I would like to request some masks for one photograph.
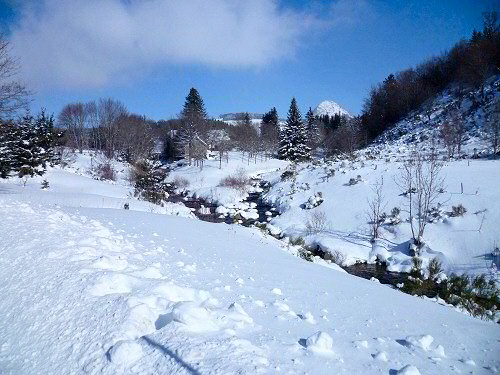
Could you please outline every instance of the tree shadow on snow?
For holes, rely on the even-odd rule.
[[[370,242],[370,236],[362,234],[358,232],[345,232],[334,230],[326,230],[325,233],[335,238],[340,239],[346,242],[354,244],[365,247],[371,247]]]
[[[160,344],[146,336],[143,336],[141,339],[145,341],[148,345],[158,350],[165,355],[173,359],[177,364],[181,366],[189,373],[193,375],[201,375],[201,373],[183,360],[168,348]]]

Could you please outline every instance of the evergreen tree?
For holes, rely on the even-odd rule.
[[[53,130],[53,116],[48,117],[43,110],[35,120],[31,115],[26,114],[17,125],[10,123],[0,123],[0,178],[7,178],[11,172],[15,172],[20,177],[40,175],[44,175],[48,163],[52,162],[53,154],[54,133]]]
[[[193,150],[194,142],[197,137],[202,137],[208,131],[207,126],[207,115],[203,101],[199,93],[195,88],[191,88],[190,92],[186,98],[183,108],[180,114],[180,128],[177,135],[177,142],[181,149],[180,151],[187,157],[190,165],[193,155]]]
[[[5,122],[0,122],[0,178],[7,178],[15,166],[14,150],[14,146],[16,137],[16,130],[15,126],[11,123]]]
[[[204,104],[203,100],[200,94],[195,88],[191,88],[187,97],[186,98],[181,115],[181,119],[190,118],[194,118],[200,120],[206,120],[207,114]]]
[[[35,120],[34,123],[34,131],[36,135],[36,143],[39,148],[40,153],[39,155],[40,161],[44,169],[49,164],[53,162],[54,158],[54,146],[55,140],[54,123],[54,119],[53,115],[47,116],[44,109],[42,110]]]
[[[310,156],[310,149],[307,144],[307,128],[302,119],[302,117],[297,105],[295,98],[293,98],[290,107],[286,123],[280,135],[280,144],[279,155],[281,159],[296,161],[302,161],[308,159]]]
[[[33,177],[36,175],[42,176],[45,171],[42,155],[43,153],[41,148],[38,143],[37,133],[34,124],[34,117],[27,113],[22,119],[16,130],[17,135],[14,144],[13,153],[14,151],[14,165],[19,177]]]
[[[270,111],[265,114],[262,119],[260,128],[261,132],[261,138],[266,148],[270,151],[274,151],[277,144],[278,144],[280,135],[279,120],[277,111],[274,106]]]
[[[166,186],[164,182],[166,176],[166,172],[164,168],[162,168],[162,163],[156,158],[150,155],[146,158],[136,163],[134,170],[135,188],[134,195],[140,199],[148,201],[152,203],[161,205],[166,198]]]
[[[306,114],[306,118],[308,138],[308,143],[309,147],[314,148],[318,145],[319,141],[320,135],[318,124],[318,120],[314,114],[310,106],[309,109],[307,113]]]

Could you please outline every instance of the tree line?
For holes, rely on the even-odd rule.
[[[420,107],[452,84],[456,85],[458,95],[471,88],[481,88],[487,78],[500,71],[500,28],[497,11],[483,12],[483,31],[474,30],[470,38],[459,42],[449,51],[439,56],[428,59],[414,68],[407,69],[394,74],[390,74],[383,82],[373,87],[364,103],[361,116],[361,125],[370,140],[375,138],[391,126],[408,115],[412,111]]]

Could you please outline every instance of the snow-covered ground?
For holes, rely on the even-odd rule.
[[[14,177],[7,181],[0,179],[0,192],[6,194],[16,194],[17,200],[28,203],[40,203],[53,206],[82,207],[123,209],[125,204],[129,205],[130,210],[183,216],[193,218],[191,211],[183,205],[179,204],[167,203],[163,207],[135,199],[133,195],[134,191],[129,182],[129,165],[113,160],[113,167],[116,172],[116,182],[103,182],[95,179],[94,169],[101,160],[91,152],[85,152],[81,154],[73,154],[71,163],[64,169],[59,167],[49,168],[45,176],[30,179],[24,187],[22,181]],[[49,188],[41,191],[41,183],[44,179],[49,182]]]
[[[498,325],[473,318],[432,301],[413,297],[379,284],[311,263],[289,255],[281,242],[255,229],[205,222],[133,208],[137,202],[130,199],[131,210],[120,208],[127,198],[128,187],[94,180],[74,169],[50,171],[46,177],[52,188],[44,192],[32,181],[23,189],[15,179],[0,183],[0,368],[1,374],[276,374],[399,374],[494,373],[500,369],[500,331]]]
[[[229,152],[228,158],[224,157],[220,168],[220,161],[215,157],[210,160],[206,160],[202,169],[194,165],[186,165],[173,169],[168,177],[168,181],[175,182],[176,179],[181,178],[186,180],[188,184],[185,188],[191,195],[202,198],[210,202],[222,205],[236,203],[241,201],[247,197],[248,191],[244,189],[236,189],[220,185],[224,178],[231,176],[237,176],[240,174],[248,178],[272,171],[283,170],[287,167],[289,163],[285,161],[274,159],[262,159],[260,155],[256,159],[252,158],[249,161],[247,153],[244,155],[239,152]]]
[[[390,264],[390,270],[409,271],[412,264],[408,249],[408,241],[411,237],[410,225],[406,220],[408,216],[404,211],[407,206],[407,198],[402,196],[397,181],[406,150],[402,148],[398,151],[384,155],[388,160],[367,160],[355,162],[340,162],[298,166],[296,180],[281,180],[280,173],[270,173],[263,176],[274,184],[265,198],[278,207],[282,215],[272,221],[273,226],[280,228],[286,235],[293,237],[303,236],[309,244],[319,244],[324,250],[339,251],[345,254],[349,264],[359,260],[375,261],[377,256]],[[427,245],[422,255],[425,260],[438,256],[449,272],[472,272],[483,273],[491,271],[491,252],[500,242],[499,224],[500,220],[500,161],[490,160],[463,160],[445,163],[441,173],[445,181],[445,189],[437,201],[442,203],[440,216],[435,223],[428,224],[424,236]],[[399,207],[402,211],[400,215],[402,222],[396,225],[382,225],[381,240],[373,250],[370,241],[370,229],[368,223],[368,201],[374,197],[374,187],[383,182],[384,210],[388,215],[393,207]],[[316,211],[324,213],[328,223],[325,231],[315,234],[307,234],[306,223]],[[449,212],[460,203],[468,210],[463,217],[450,217]],[[324,201],[318,206],[307,210],[307,202],[320,193]],[[351,179],[357,180],[359,175],[361,180],[353,185],[348,185]],[[326,177],[334,169],[336,176]]]
[[[409,251],[411,231],[407,212],[407,200],[397,183],[403,162],[414,148],[410,145],[400,144],[397,148],[380,150],[375,160],[373,148],[360,153],[356,162],[344,160],[298,164],[294,178],[281,178],[282,174],[290,167],[288,163],[273,159],[249,163],[238,153],[230,153],[229,163],[223,162],[221,170],[217,160],[207,160],[203,169],[193,166],[186,166],[174,169],[170,174],[169,180],[185,179],[190,183],[186,188],[192,194],[226,207],[239,207],[236,203],[248,196],[246,191],[218,186],[223,177],[237,174],[237,170],[244,170],[248,176],[258,175],[271,183],[271,190],[263,197],[278,209],[281,215],[272,220],[270,228],[273,234],[279,233],[292,238],[303,237],[307,244],[321,247],[325,251],[338,251],[345,255],[347,264],[363,261],[374,262],[377,258],[388,262],[389,270],[409,272],[413,264]],[[491,253],[500,243],[499,225],[500,221],[500,160],[473,159],[445,162],[440,175],[444,178],[444,191],[435,203],[441,203],[435,223],[428,224],[424,236],[426,245],[422,254],[424,265],[431,259],[437,257],[441,261],[446,272],[482,274],[493,272]],[[374,197],[374,187],[383,182],[384,210],[389,215],[394,206],[401,209],[401,223],[394,225],[383,225],[381,229],[381,240],[372,247],[368,215],[368,201]],[[325,230],[314,234],[308,233],[307,224],[315,213],[323,213],[326,219]],[[449,215],[453,206],[463,205],[467,211],[463,216],[453,217]],[[350,179],[359,180],[355,185],[349,185]],[[322,201],[317,207],[310,202]],[[220,212],[227,211],[221,207]]]

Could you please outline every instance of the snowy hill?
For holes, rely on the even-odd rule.
[[[497,75],[485,82],[482,89],[471,90],[457,95],[456,88],[448,89],[427,103],[418,110],[411,113],[404,119],[400,121],[379,137],[370,149],[387,150],[404,145],[412,145],[416,147],[430,147],[432,142],[436,142],[441,149],[445,148],[441,139],[440,132],[442,124],[448,121],[453,121],[453,115],[463,122],[465,129],[464,144],[462,148],[463,152],[469,156],[473,155],[475,148],[478,155],[484,154],[488,146],[485,131],[486,120],[491,114],[495,106],[500,100],[500,76]]]
[[[315,108],[314,113],[317,116],[325,116],[323,115],[333,116],[336,114],[344,115],[350,117],[352,116],[344,109],[338,104],[336,102],[328,100],[324,100],[326,101],[323,101]]]

